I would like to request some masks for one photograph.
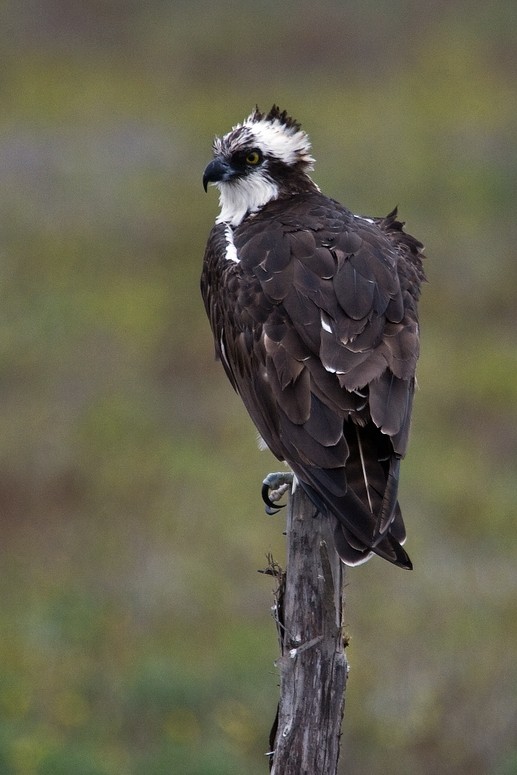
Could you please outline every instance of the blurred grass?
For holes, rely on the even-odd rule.
[[[371,2],[221,5],[205,2],[32,1],[0,8],[2,118],[0,122],[1,206],[0,433],[0,772],[9,775],[162,775],[224,775],[267,772],[267,736],[277,702],[276,639],[270,613],[272,581],[257,574],[270,550],[283,562],[282,522],[263,517],[257,485],[276,462],[255,448],[253,428],[214,358],[197,286],[205,239],[217,209],[215,194],[205,197],[199,182],[213,136],[242,119],[255,104],[279,103],[301,120],[313,139],[318,184],[357,212],[382,215],[397,203],[409,229],[427,243],[429,280],[422,304],[423,347],[411,449],[403,470],[401,494],[415,571],[407,575],[376,561],[349,573],[347,616],[351,666],[343,743],[345,771],[369,775],[397,773],[517,774],[515,522],[517,439],[515,312],[516,113],[514,4]]]

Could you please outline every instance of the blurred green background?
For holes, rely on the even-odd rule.
[[[351,668],[344,727],[342,772],[364,775],[517,774],[517,596],[516,484],[517,436],[516,252],[517,10],[514,0],[456,2],[384,0],[258,2],[28,0],[0,5],[1,310],[0,315],[0,774],[5,775],[257,775],[267,772],[267,737],[278,697],[271,579],[257,573],[269,552],[284,563],[283,517],[266,518],[259,495],[260,478],[278,464],[256,448],[254,429],[214,357],[198,287],[204,244],[217,210],[217,193],[204,194],[200,181],[214,134],[225,132],[253,109],[277,102],[301,121],[313,140],[318,184],[357,213],[382,215],[399,203],[401,216],[426,245],[428,277],[422,305],[422,355],[410,453],[403,467],[401,497],[415,570],[406,574],[377,559],[348,573],[346,617]]]

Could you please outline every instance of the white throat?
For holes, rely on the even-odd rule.
[[[247,214],[255,213],[270,201],[278,197],[279,189],[277,185],[264,174],[256,173],[231,182],[221,182],[216,184],[220,192],[220,213],[216,219],[216,223],[227,223],[236,228],[243,220]]]

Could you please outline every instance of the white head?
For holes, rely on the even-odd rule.
[[[205,191],[209,182],[219,187],[221,211],[216,222],[224,222],[236,227],[248,215],[255,213],[270,201],[277,198],[317,189],[307,173],[312,169],[314,160],[310,153],[310,141],[298,122],[274,105],[268,114],[261,113],[258,108],[241,124],[236,126],[222,138],[216,138],[213,145],[214,158],[205,170],[203,180]]]

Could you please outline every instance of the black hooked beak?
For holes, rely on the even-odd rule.
[[[229,181],[235,174],[235,172],[226,160],[219,156],[218,156],[209,163],[205,169],[203,176],[203,186],[206,193],[209,182],[210,183],[216,183],[220,181]]]

